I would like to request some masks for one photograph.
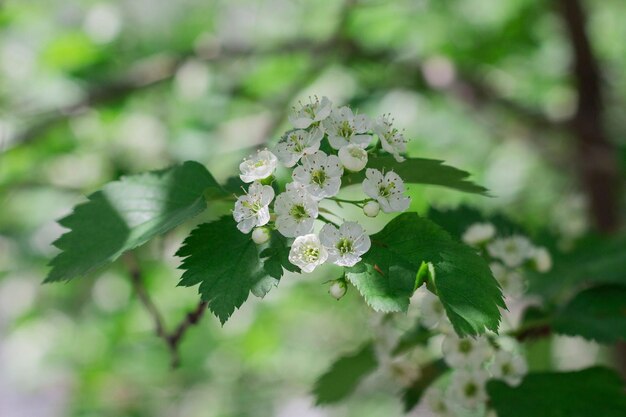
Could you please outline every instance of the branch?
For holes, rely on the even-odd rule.
[[[207,302],[201,300],[193,311],[189,312],[181,322],[176,327],[172,332],[168,332],[165,327],[163,317],[147,291],[144,284],[141,270],[135,257],[131,253],[127,253],[124,259],[127,266],[134,289],[140,301],[154,322],[156,336],[164,340],[170,353],[171,361],[171,367],[176,369],[180,364],[180,358],[178,350],[179,345],[186,331],[192,326],[198,323],[204,314],[207,308]]]

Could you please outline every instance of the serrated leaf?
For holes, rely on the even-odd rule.
[[[200,284],[199,291],[202,299],[208,303],[208,307],[220,320],[223,325],[236,309],[240,307],[247,299],[251,290],[259,293],[267,289],[266,274],[258,254],[258,248],[249,235],[241,233],[236,227],[236,223],[229,215],[214,222],[202,224],[195,229],[191,233],[185,240],[176,255],[183,258],[180,268],[184,270],[179,286],[193,286]]]
[[[316,382],[313,391],[317,405],[329,404],[338,402],[350,395],[364,377],[376,369],[378,365],[373,345],[371,342],[366,344],[356,352],[349,354],[338,359]]]
[[[404,213],[394,219],[380,232],[372,236],[372,247],[360,264],[346,270],[346,276],[361,293],[369,305],[377,311],[391,312],[406,311],[411,296],[416,289],[418,272],[423,262],[430,262],[434,265],[435,273],[434,283],[439,296],[456,331],[460,336],[481,334],[486,329],[497,331],[500,318],[499,307],[505,307],[500,289],[484,259],[477,254],[470,248],[457,242],[445,231],[428,219],[421,218],[415,213]]]
[[[291,263],[288,258],[290,249],[286,238],[276,231],[273,231],[270,239],[269,246],[262,251],[260,255],[262,259],[264,259],[263,267],[267,274],[277,280],[281,279],[283,275],[283,269],[292,272],[300,272],[299,268]]]
[[[621,340],[626,340],[626,287],[618,285],[606,285],[585,290],[573,298],[562,310],[558,312],[553,322],[553,328],[558,333],[574,336],[580,336],[603,343],[611,343]]]
[[[407,183],[433,185],[442,186],[465,192],[487,195],[489,190],[468,180],[470,174],[459,169],[446,165],[443,161],[430,159],[418,158],[407,158],[404,162],[398,163],[392,156],[371,156],[368,162],[368,168],[372,168],[382,170],[389,171],[393,170]],[[353,173],[344,178],[343,186],[361,183],[365,177],[365,172],[363,171],[357,173]]]
[[[493,408],[497,411],[498,417],[588,417],[592,416],[611,417],[623,417],[626,413],[626,396],[623,383],[616,373],[608,369],[600,367],[595,367],[575,372],[557,373],[556,372],[529,374],[518,387],[512,387],[501,381],[493,380],[487,383],[487,388]]]
[[[408,386],[402,393],[402,399],[405,412],[408,412],[414,408],[419,402],[427,388],[431,385],[442,375],[448,370],[448,367],[443,359],[440,359],[432,362],[422,367],[420,373],[420,377]]]
[[[45,282],[66,280],[85,275],[113,261],[126,251],[141,245],[156,236],[164,233],[203,211],[206,207],[204,193],[208,190],[213,190],[213,194],[221,193],[221,189],[213,177],[201,164],[194,162],[188,162],[165,170],[126,177],[106,185],[99,191],[89,196],[88,201],[75,207],[73,213],[58,222],[64,227],[70,229],[53,244],[63,251],[50,262],[52,268]]]

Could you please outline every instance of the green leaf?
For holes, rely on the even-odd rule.
[[[506,217],[499,214],[485,215],[477,209],[467,206],[462,205],[457,208],[446,210],[431,207],[428,211],[427,217],[450,233],[453,236],[460,239],[469,226],[475,223],[489,222],[495,226],[499,235],[509,235],[518,233],[527,235],[528,234],[522,227]]]
[[[283,275],[283,269],[292,272],[298,272],[301,270],[288,260],[290,248],[286,238],[276,231],[273,231],[271,237],[268,247],[262,251],[260,255],[264,262],[263,267],[267,274],[277,280],[281,279]]]
[[[71,230],[59,238],[54,245],[63,251],[50,262],[52,268],[45,282],[66,280],[85,275],[113,261],[126,251],[141,245],[156,236],[164,233],[202,212],[207,206],[203,195],[208,189],[218,194],[221,189],[209,172],[200,164],[192,161],[184,164],[160,171],[125,177],[118,181],[107,184],[99,191],[89,196],[88,201],[75,207],[73,213],[59,221],[60,225]]]
[[[391,156],[373,156],[369,158],[368,167],[380,170],[388,171],[393,170],[407,183],[443,186],[465,192],[485,195],[489,194],[487,189],[468,180],[469,173],[447,165],[443,161],[420,158],[407,158],[404,162],[399,163]],[[357,173],[353,173],[344,178],[343,185],[349,185],[361,183],[365,177],[365,170]]]
[[[626,287],[618,285],[606,285],[585,290],[580,293],[563,308],[556,316],[553,323],[554,330],[559,333],[575,336],[577,335],[604,343],[611,343],[621,340],[626,340]]]
[[[423,262],[430,262],[434,265],[435,275],[434,283],[438,294],[455,329],[460,336],[480,334],[486,329],[497,331],[500,319],[499,307],[505,307],[500,289],[487,264],[474,250],[456,241],[446,232],[428,219],[421,218],[415,213],[404,213],[394,219],[380,232],[372,236],[372,247],[359,264],[346,270],[346,276],[361,293],[369,305],[377,311],[390,312],[407,311],[409,299],[416,289],[418,272]]]
[[[416,325],[404,334],[402,336],[395,347],[392,352],[393,355],[398,355],[403,353],[417,346],[423,346],[427,344],[429,340],[433,335],[431,331],[423,326],[418,322]]]
[[[414,408],[419,402],[427,388],[431,385],[442,375],[448,370],[448,367],[443,359],[439,359],[428,364],[422,367],[420,373],[420,377],[417,379],[402,392],[402,399],[405,412],[408,412]]]
[[[263,269],[263,265],[259,258],[257,245],[253,241],[248,234],[241,233],[236,227],[236,222],[228,215],[214,222],[199,225],[185,240],[176,255],[183,258],[180,268],[184,270],[179,286],[192,286],[200,284],[199,291],[202,299],[208,303],[208,307],[220,320],[223,325],[236,309],[240,307],[247,299],[250,292],[254,290],[258,295],[267,291],[267,275]]]
[[[600,367],[595,367],[580,371],[563,373],[544,373],[528,374],[519,387],[512,387],[501,381],[493,380],[487,383],[487,387],[491,402],[499,417],[588,417],[592,416],[605,417],[622,417],[626,415],[626,397],[623,384],[619,376],[614,372],[608,369]]]
[[[329,404],[338,402],[345,398],[354,391],[357,386],[364,377],[376,369],[378,365],[373,345],[370,341],[356,352],[339,358],[316,382],[313,391],[317,404]]]

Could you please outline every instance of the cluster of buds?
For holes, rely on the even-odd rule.
[[[246,159],[240,164],[240,180],[250,184],[244,195],[238,197],[233,212],[239,231],[252,234],[252,239],[260,245],[269,239],[269,229],[275,229],[286,238],[293,239],[288,259],[303,272],[311,272],[326,262],[346,267],[354,266],[370,248],[370,238],[361,225],[355,221],[333,222],[320,213],[320,203],[327,199],[340,203],[350,203],[362,208],[367,217],[376,217],[381,210],[386,213],[405,211],[409,207],[410,199],[405,195],[404,181],[394,171],[384,172],[366,167],[371,154],[388,151],[399,162],[404,161],[407,141],[402,133],[394,127],[388,114],[374,121],[362,114],[356,114],[348,107],[334,108],[329,99],[324,97],[320,100],[315,98],[293,109],[288,119],[294,128],[284,133],[273,151],[265,149]],[[337,198],[344,176],[351,172],[358,172],[366,169],[362,188],[366,198],[354,201]],[[282,192],[273,186],[273,175],[279,163],[292,170],[291,180]],[[318,233],[314,233],[316,221],[324,223]]]

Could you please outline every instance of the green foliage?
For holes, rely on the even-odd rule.
[[[395,347],[392,352],[395,356],[396,355],[403,353],[417,346],[423,346],[427,344],[429,339],[433,336],[433,333],[428,329],[423,326],[418,322],[416,326],[411,329],[404,334],[402,336]]]
[[[266,273],[273,278],[280,280],[283,275],[283,269],[292,272],[299,272],[299,268],[291,263],[288,258],[290,249],[287,243],[287,239],[277,231],[273,231],[270,238],[269,246],[260,252],[260,257],[264,259],[264,263],[263,267]]]
[[[448,367],[442,358],[441,360],[434,361],[422,367],[421,370],[420,377],[404,390],[402,394],[402,399],[405,411],[407,412],[414,408],[419,402],[427,388],[433,384],[438,378],[448,370]]]
[[[361,293],[369,305],[377,311],[391,312],[404,311],[408,308],[409,300],[416,288],[418,272],[422,262],[430,262],[434,265],[435,275],[433,282],[439,296],[454,327],[459,335],[474,335],[484,332],[486,328],[497,332],[500,316],[499,307],[504,307],[501,291],[485,261],[470,248],[452,239],[449,234],[428,219],[422,218],[415,213],[404,213],[394,219],[380,232],[372,236],[372,247],[368,253],[364,255],[362,263],[347,270],[347,277]]]
[[[453,209],[444,210],[436,208],[430,208],[426,216],[439,225],[455,237],[460,238],[470,225],[477,223],[487,222],[492,223],[500,234],[504,235],[518,233],[526,234],[523,228],[501,214],[487,215],[476,209],[468,206],[463,205]]]
[[[240,307],[247,299],[252,290],[259,295],[264,294],[269,290],[267,276],[258,254],[258,248],[249,235],[241,233],[236,226],[236,222],[228,215],[214,222],[202,224],[192,231],[176,254],[183,259],[180,268],[184,270],[179,286],[193,286],[200,284],[199,291],[202,299],[208,302],[208,307],[220,320],[223,325],[236,309]]]
[[[356,352],[349,354],[338,359],[333,364],[316,382],[313,391],[317,404],[329,404],[338,402],[344,399],[353,392],[356,387],[364,377],[376,369],[378,364],[372,342],[366,344]]]
[[[51,261],[52,268],[45,282],[66,280],[85,275],[117,259],[123,252],[141,245],[156,236],[168,231],[203,211],[206,207],[204,196],[205,191],[212,190],[212,194],[220,193],[221,189],[209,172],[201,165],[195,162],[188,162],[169,169],[126,177],[106,185],[99,191],[89,196],[88,201],[75,207],[73,213],[58,222],[69,230],[53,244],[63,251]]]
[[[617,285],[607,285],[584,290],[573,298],[555,317],[553,325],[556,332],[574,336],[578,335],[590,339],[605,343],[612,343],[620,340],[626,340],[626,287]]]
[[[499,417],[588,417],[592,416],[613,417],[623,417],[626,413],[626,397],[623,384],[619,376],[614,372],[605,368],[595,367],[580,371],[563,373],[544,373],[528,374],[519,387],[511,387],[501,381],[494,380],[489,382],[487,387],[491,402]]]
[[[377,157],[370,157],[367,167],[387,171],[393,170],[407,183],[434,185],[446,187],[465,192],[487,195],[487,189],[468,180],[469,173],[447,165],[442,161],[430,159],[418,158],[407,158],[403,163],[397,163],[393,157],[389,156],[381,156]],[[365,171],[351,174],[344,180],[344,185],[357,184],[363,181],[365,177]]]

